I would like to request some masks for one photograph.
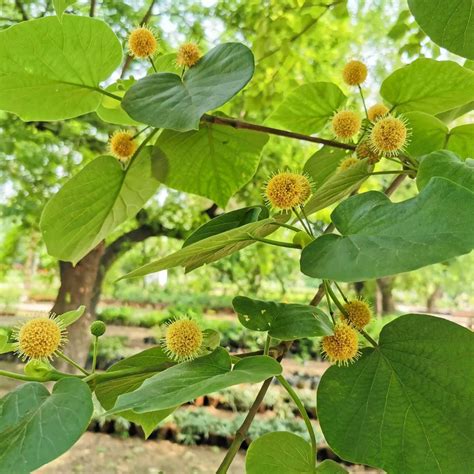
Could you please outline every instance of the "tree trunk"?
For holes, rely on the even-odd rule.
[[[376,308],[377,314],[389,314],[395,312],[395,306],[392,293],[394,281],[395,277],[385,277],[376,280],[377,286]]]
[[[86,313],[75,323],[68,328],[68,343],[65,347],[64,352],[80,364],[84,365],[87,359],[91,338],[89,332],[89,326],[95,317],[95,308],[92,304],[100,262],[105,250],[105,244],[102,242],[74,266],[69,262],[59,261],[60,275],[60,287],[52,312],[59,314],[75,309],[81,305],[86,305]]]
[[[443,294],[442,287],[438,284],[435,288],[433,292],[428,296],[427,301],[427,311],[428,313],[432,313],[436,311],[436,302],[440,299]]]

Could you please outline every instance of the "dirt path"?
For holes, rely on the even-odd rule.
[[[221,448],[202,446],[183,446],[163,440],[157,441],[144,441],[138,438],[122,439],[104,434],[86,432],[71,450],[56,460],[36,471],[35,474],[73,474],[77,473],[98,474],[207,474],[214,473],[225,453]],[[241,474],[245,473],[244,464],[244,454],[239,452],[229,472],[231,474]]]

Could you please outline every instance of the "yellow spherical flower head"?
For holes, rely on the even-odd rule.
[[[323,355],[332,363],[339,365],[347,365],[357,359],[360,355],[358,343],[358,334],[356,330],[344,321],[338,321],[334,327],[334,335],[322,337],[321,346]]]
[[[349,140],[359,132],[361,127],[361,120],[360,116],[356,113],[352,111],[347,110],[343,110],[336,113],[335,114],[332,119],[332,128],[334,133],[337,138],[344,140]]]
[[[44,361],[53,358],[66,340],[66,332],[63,323],[52,315],[51,317],[38,317],[26,322],[14,331],[13,336],[15,340],[16,350],[22,360],[40,360]]]
[[[375,122],[378,119],[388,114],[389,110],[384,104],[378,103],[369,108],[367,111],[368,118],[371,122]]]
[[[382,154],[394,156],[403,151],[407,143],[409,133],[406,122],[403,118],[387,115],[379,119],[378,119],[372,128],[370,135],[370,145],[373,151],[378,154]]]
[[[158,42],[156,37],[154,33],[151,29],[146,26],[140,26],[132,31],[129,36],[128,41],[128,48],[131,55],[138,58],[145,58],[152,57],[156,53],[158,46]]]
[[[201,58],[202,54],[199,48],[196,44],[192,43],[185,43],[181,45],[178,51],[176,61],[177,65],[181,67],[187,67],[189,68],[195,66]]]
[[[339,171],[345,171],[359,163],[359,161],[357,158],[353,157],[349,157],[342,161],[339,166]]]
[[[356,155],[359,160],[362,160],[367,158],[367,162],[372,165],[381,160],[381,156],[376,153],[371,149],[370,144],[368,140],[364,140],[359,143],[356,148]]]
[[[285,210],[289,210],[299,205],[302,205],[307,200],[311,193],[311,184],[309,180],[305,175],[291,172],[279,172],[272,177],[266,184],[264,193],[268,202],[273,208]]]
[[[359,85],[363,83],[367,77],[367,68],[365,64],[360,61],[356,60],[352,60],[347,63],[344,68],[342,73],[344,82],[351,86],[355,86]]]
[[[131,133],[127,131],[120,130],[115,132],[110,138],[109,147],[111,154],[117,158],[122,161],[126,161],[133,155],[137,148],[137,145]]]
[[[194,359],[199,355],[202,349],[203,341],[203,333],[198,324],[192,319],[183,318],[181,319],[177,319],[167,325],[163,342],[164,350],[169,357],[179,362]]]
[[[347,314],[347,319],[349,323],[357,329],[362,329],[370,322],[372,314],[371,310],[369,306],[365,301],[361,300],[352,300],[344,304],[344,308]]]

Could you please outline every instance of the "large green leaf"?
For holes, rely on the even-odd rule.
[[[183,244],[184,247],[204,239],[242,226],[250,223],[259,221],[263,219],[267,219],[269,215],[268,209],[265,206],[258,205],[247,207],[224,213],[212,219],[208,222],[204,224],[195,231],[187,238]]]
[[[336,173],[339,165],[347,156],[349,150],[346,150],[325,146],[324,146],[313,154],[306,162],[304,166],[303,171],[310,177],[315,190],[317,190],[331,176]]]
[[[40,225],[49,254],[61,260],[76,263],[121,223],[136,215],[146,202],[155,192],[159,184],[152,169],[151,147],[145,147],[125,171],[116,159],[110,156],[101,156],[93,160],[63,186],[60,190],[46,205],[41,218]]]
[[[361,359],[347,367],[333,366],[325,372],[318,387],[317,410],[323,433],[329,445],[343,459],[356,463],[363,463],[383,469],[388,472],[417,474],[436,473],[461,473],[474,472],[474,455],[472,441],[474,434],[474,384],[474,336],[470,330],[437,317],[411,314],[399,317],[384,327],[380,335],[379,346],[375,349],[364,349]]]
[[[474,99],[474,72],[451,61],[438,61],[431,59],[421,58],[402,68],[397,70],[385,79],[381,87],[381,96],[393,106],[396,112],[422,111],[434,115],[466,104]]]
[[[200,195],[213,200],[222,207],[226,205],[229,199],[233,195],[250,180],[255,173],[259,163],[261,151],[268,140],[268,135],[251,131],[234,129],[230,127],[211,124],[202,124],[199,130],[182,133],[166,129],[157,140],[154,154],[156,158],[156,176],[160,181],[173,188],[183,191]]]
[[[169,359],[160,347],[155,347],[146,350],[113,364],[105,373],[99,376],[95,391],[97,397],[102,406],[107,410],[112,409],[119,395],[126,393],[132,392],[140,387],[144,381],[155,374],[175,365],[173,361]],[[118,414],[130,421],[142,425],[146,438],[150,435],[159,423],[174,411],[177,407],[171,407],[164,410],[159,410],[143,414],[136,413],[131,410],[127,410]],[[141,369],[150,371],[139,374],[131,374],[115,379],[107,379],[107,375],[118,370],[129,370]]]
[[[427,185],[432,177],[444,177],[474,192],[474,160],[468,160],[464,161],[460,160],[458,156],[449,151],[442,150],[431,153],[422,158],[419,167],[416,180],[418,189],[423,190]]]
[[[332,116],[345,102],[347,98],[335,84],[328,82],[318,82],[302,85],[288,95],[267,120],[268,125],[280,127],[296,132],[304,134],[312,134],[319,131],[328,124]]]
[[[367,163],[367,160],[363,160],[345,170],[338,170],[327,179],[323,183],[320,187],[316,189],[304,207],[306,214],[310,215],[337,202],[355,190],[359,188],[362,183],[367,179],[370,171],[373,167]]]
[[[315,467],[312,462],[312,449],[311,445],[298,435],[288,432],[276,432],[268,433],[254,440],[250,445],[246,455],[246,474],[313,474],[316,472]]]
[[[434,2],[431,0],[408,0],[408,4],[411,11],[417,22],[432,41],[454,53],[466,58],[474,59],[474,24],[473,5],[472,0],[441,0]]]
[[[96,112],[100,119],[106,122],[126,126],[135,126],[140,124],[132,119],[123,109],[120,102],[108,96],[104,95],[99,106],[96,111]],[[124,79],[126,80],[121,79],[114,83],[108,86],[105,90],[118,96],[123,97],[128,89],[136,82],[134,78]]]
[[[245,46],[239,43],[224,43],[211,50],[199,61],[197,65],[187,70],[182,78],[178,74],[168,73],[159,73],[150,75],[138,81],[126,94],[122,104],[126,112],[135,120],[156,127],[184,131],[198,129],[201,116],[206,112],[221,106],[227,102],[249,82],[254,72],[254,60],[252,52]]]
[[[417,197],[398,203],[393,203],[382,193],[373,191],[352,197],[341,203],[332,214],[332,220],[341,235],[330,234],[321,236],[304,248],[301,257],[301,271],[312,277],[343,281],[361,281],[413,270],[423,266],[439,262],[470,252],[474,246],[474,220],[471,215],[474,204],[474,193],[466,188],[444,178],[434,177]]]
[[[257,300],[242,296],[238,296],[234,298],[232,303],[242,325],[252,330],[261,331],[268,331],[269,335],[275,338],[283,340],[291,340],[304,337],[312,337],[329,335],[333,334],[333,325],[330,319],[324,312],[313,306],[301,304],[288,304]]]
[[[63,15],[62,22],[53,16],[22,22],[0,32],[0,108],[18,115],[25,121],[42,120],[61,120],[89,113],[97,108],[103,95],[95,90],[101,81],[106,80],[120,63],[122,58],[121,46],[113,31],[101,20],[80,16]]]
[[[116,404],[111,413],[115,413],[131,409],[135,412],[142,413],[170,408],[189,401],[206,394],[221,390],[230,386],[242,383],[257,383],[281,373],[281,366],[277,361],[267,356],[253,356],[245,358],[239,361],[232,367],[230,354],[222,348],[218,348],[207,356],[200,357],[192,361],[179,364],[149,378],[136,391],[119,396]]]
[[[440,120],[434,116],[423,112],[410,112],[405,114],[408,121],[409,128],[411,129],[411,137],[406,152],[409,156],[416,157],[429,153],[434,150],[438,150],[444,148],[447,140],[447,135],[449,131],[448,127]]]
[[[42,384],[35,382],[23,384],[0,400],[0,471],[5,473],[26,474],[56,458],[69,449],[79,438],[88,426],[93,410],[91,393],[87,384],[76,378],[66,378],[56,383],[51,394]]]
[[[461,125],[454,128],[450,131],[449,136],[447,143],[447,148],[463,158],[474,158],[474,124],[469,124]]]
[[[250,236],[264,237],[279,229],[279,222],[284,222],[288,219],[288,215],[280,215],[278,216],[269,218],[247,224],[198,241],[183,248],[174,253],[156,261],[143,266],[122,277],[123,278],[129,278],[142,276],[152,273],[178,266],[184,266],[188,272],[203,265],[216,261],[242,249],[256,242]]]

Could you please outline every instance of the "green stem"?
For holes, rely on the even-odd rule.
[[[94,337],[93,346],[93,350],[92,369],[92,374],[94,374],[96,370],[97,357],[98,347],[99,337],[97,336]]]
[[[158,72],[152,57],[150,55],[149,60],[155,73],[157,73]]]
[[[326,296],[328,308],[331,318],[334,324],[335,324],[334,311],[333,313],[331,302],[327,288],[327,286],[328,284],[326,280],[323,280],[323,286],[325,291],[324,292]]]
[[[283,223],[277,223],[277,225],[278,225],[285,228],[289,229],[295,232],[300,232],[301,230],[301,229],[295,226],[289,224]]]
[[[253,234],[247,234],[249,238],[253,240],[271,245],[282,247],[298,249],[302,249],[300,245],[287,242],[282,242],[264,238],[257,237],[252,235]]]
[[[37,381],[37,379],[32,377],[27,376],[23,374],[20,374],[13,372],[2,370],[0,370],[0,376],[4,376],[10,378],[23,381]]]
[[[146,127],[139,131],[134,135],[133,134],[133,139],[137,138],[139,136],[143,133],[150,128],[152,127],[150,126],[146,126]]]
[[[59,351],[57,353],[58,356],[83,373],[84,375],[89,376],[90,374],[86,370],[73,360],[67,356],[63,353]]]
[[[122,101],[122,97],[105,90],[99,87],[93,87],[95,88],[88,87],[102,94],[112,98],[120,102]],[[85,85],[84,87],[86,87]]]
[[[307,226],[304,221],[302,217],[301,217],[296,209],[297,208],[292,208],[292,210],[296,216],[298,220],[302,225],[305,231],[308,235],[312,236],[311,231]]]
[[[313,427],[306,410],[303,404],[299,398],[297,394],[283,376],[279,375],[276,377],[280,383],[286,390],[298,408],[307,428],[310,437],[312,449],[311,456],[312,465],[315,466],[316,464],[316,459],[317,447],[316,436]]]
[[[305,219],[306,222],[311,236],[314,237],[314,235],[312,227],[307,215],[304,209],[304,206],[300,206],[300,209],[304,219]]]
[[[369,175],[379,175],[396,174],[406,174],[408,173],[407,170],[388,170],[386,171],[381,171],[369,173]]]
[[[134,154],[132,156],[128,164],[127,168],[128,170],[131,166],[133,162],[142,150],[147,144],[155,135],[159,130],[160,129],[154,129],[142,142],[138,147]]]
[[[271,339],[272,339],[270,335],[268,333],[265,342],[263,355],[268,355],[271,343]]]
[[[368,118],[368,112],[365,101],[362,89],[360,85],[358,85],[359,92],[361,97],[365,113],[367,120]]]
[[[347,297],[346,297],[338,283],[335,280],[334,283],[336,287],[341,295],[345,302],[346,303],[348,303],[348,301]]]

